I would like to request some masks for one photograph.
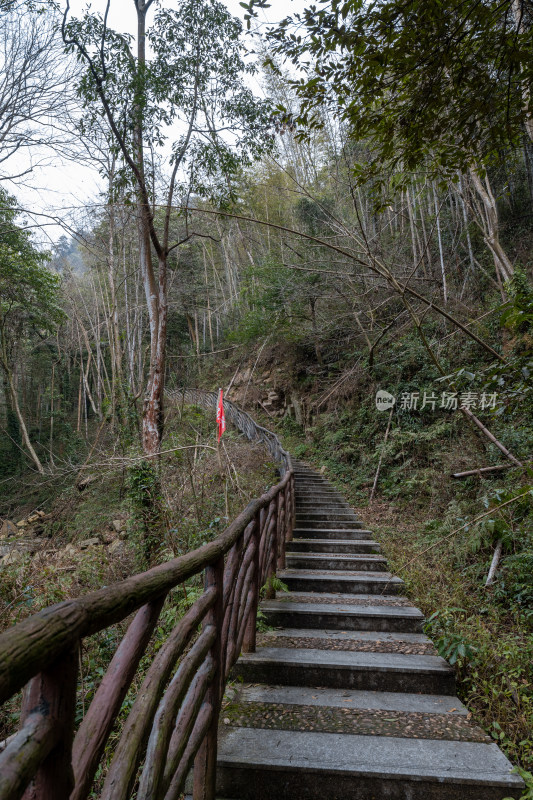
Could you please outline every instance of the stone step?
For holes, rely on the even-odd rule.
[[[524,784],[517,775],[511,773],[511,765],[495,744],[353,735],[349,734],[228,727],[221,732],[217,769],[217,790],[220,795],[248,800],[310,800],[323,797],[332,800],[500,800],[506,797],[519,798]]]
[[[238,702],[261,703],[271,703],[287,705],[359,709],[373,711],[390,711],[445,715],[452,718],[465,718],[469,711],[456,696],[446,695],[381,692],[358,690],[254,684],[243,686],[238,695]]]
[[[312,604],[331,604],[343,607],[347,605],[368,607],[369,606],[400,607],[413,608],[411,601],[406,597],[396,592],[389,594],[362,592],[324,592],[292,590],[288,591],[278,590],[274,599],[282,600],[286,602],[294,602]],[[404,588],[401,580],[398,589]],[[298,574],[299,570],[293,573]]]
[[[348,509],[336,510],[330,508],[326,506],[320,506],[317,508],[313,508],[297,514],[297,518],[302,519],[315,519],[342,520],[340,521],[355,520],[359,519],[353,511]]]
[[[315,629],[328,629],[346,631],[362,630],[372,631],[421,633],[424,616],[416,607],[401,605],[372,605],[364,606],[346,603],[310,602],[301,602],[289,599],[278,599],[265,601],[260,605],[267,624],[276,627]],[[285,583],[292,577],[286,573],[281,573],[280,578]],[[354,589],[353,594],[366,593],[359,582],[358,591]],[[343,583],[343,590],[346,591],[348,580]],[[324,591],[330,591],[324,587]]]
[[[327,528],[309,528],[305,526],[299,526],[294,528],[293,533],[293,538],[313,539],[354,540],[373,540],[373,535],[372,531],[367,530],[360,528],[351,529]]]
[[[342,519],[310,518],[308,514],[305,519],[298,515],[295,517],[295,527],[299,529],[303,528],[314,529],[331,529],[335,530],[346,529],[363,529],[365,524],[354,517],[350,517],[345,520]]]
[[[295,484],[296,496],[297,497],[313,494],[317,494],[327,496],[343,497],[337,490],[332,487],[322,484],[314,484],[307,483],[303,484]]]
[[[381,653],[401,653],[405,655],[438,655],[433,643],[428,637],[421,633],[396,633],[392,632],[316,630],[293,628],[272,629],[258,634],[257,644],[261,647],[274,647],[304,649],[316,649],[330,651],[355,651]],[[361,594],[362,598],[371,596]],[[365,606],[365,600],[360,601]]]
[[[344,570],[355,571],[386,572],[387,560],[379,554],[372,554],[360,555],[356,554],[308,553],[288,552],[286,558],[287,568],[292,569],[332,571]]]
[[[295,538],[286,544],[286,553],[292,552],[335,553],[339,554],[350,553],[380,553],[380,544],[374,541],[361,539],[347,540],[326,539],[312,538]]]
[[[259,647],[255,653],[243,654],[233,669],[233,675],[239,680],[250,683],[274,683],[284,685],[354,689],[362,690],[455,695],[455,673],[448,663],[438,656],[418,655],[408,655],[393,653],[271,647]]]
[[[294,482],[294,486],[296,487],[296,490],[310,488],[330,489],[335,492],[337,490],[326,481],[320,480],[315,480],[312,478],[296,478]]]
[[[304,485],[296,487],[296,498],[316,495],[328,497],[333,496],[345,501],[344,496],[332,488],[326,487]]]
[[[296,505],[303,503],[307,505],[312,504],[318,507],[322,505],[336,504],[340,503],[344,507],[351,509],[351,506],[347,503],[339,495],[332,493],[328,493],[311,491],[307,493],[298,493],[296,496]]]
[[[308,515],[316,512],[317,508],[316,504],[311,504],[308,506],[304,506],[296,505],[296,517],[300,519],[308,517]],[[331,514],[339,514],[344,515],[353,513],[350,509],[331,505],[324,509],[325,514],[329,516]],[[353,517],[356,521],[360,521],[358,516]],[[321,511],[321,507],[318,507]]]
[[[392,577],[387,573],[343,571],[316,572],[308,570],[289,568],[279,573],[279,577],[291,592],[322,593],[326,592],[331,593],[390,595],[395,596],[404,589],[404,583],[398,578]]]
[[[297,492],[295,498],[296,504],[301,503],[314,503],[318,506],[339,503],[346,507],[351,508],[344,498],[336,493],[332,492],[327,492],[314,490],[306,492]]]
[[[296,508],[301,507],[307,510],[311,510],[314,508],[320,509],[324,506],[341,510],[352,510],[348,503],[334,498],[329,498],[318,500],[314,497],[310,495],[309,497],[300,498],[296,497]]]

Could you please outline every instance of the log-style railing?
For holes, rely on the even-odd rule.
[[[24,688],[20,727],[0,754],[0,800],[83,800],[90,795],[99,766],[106,760],[100,800],[129,800],[134,792],[137,800],[178,800],[192,767],[194,800],[214,800],[218,721],[225,681],[240,652],[255,651],[257,608],[262,587],[272,594],[272,577],[285,563],[285,542],[291,538],[294,521],[294,481],[289,457],[277,442],[284,478],[261,497],[252,501],[218,538],[194,551],[95,592],[48,607],[0,635],[0,704]],[[205,590],[176,625],[157,652],[144,677],[112,753],[105,748],[170,591],[189,578],[203,572]],[[126,619],[136,611],[79,726],[75,731],[79,654],[81,640]]]
[[[274,459],[279,463],[282,476],[290,467],[290,456],[283,448],[279,439],[273,432],[259,425],[250,415],[228,400],[224,399],[223,402],[226,419],[233,423],[251,441],[258,441],[264,443]],[[166,395],[177,404],[184,402],[197,405],[206,408],[216,408],[218,400],[218,393],[194,388],[167,390]]]

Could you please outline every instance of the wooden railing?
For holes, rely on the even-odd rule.
[[[194,551],[98,591],[47,608],[0,635],[0,703],[6,702],[25,686],[19,732],[12,736],[0,756],[0,800],[84,800],[91,792],[97,771],[105,759],[101,800],[130,800],[134,792],[137,800],[179,800],[188,773],[193,769],[193,800],[214,800],[218,721],[225,681],[240,652],[255,651],[257,605],[262,587],[272,596],[272,577],[285,563],[285,542],[291,538],[294,521],[294,483],[290,460],[284,450],[280,457],[284,473],[283,480],[258,499],[253,500],[217,539]],[[171,590],[194,575],[204,572],[204,591],[176,625],[157,652],[144,678],[111,754],[106,747],[125,698],[156,627],[164,603]],[[75,731],[75,711],[79,688],[78,669],[81,640],[128,618],[136,611],[79,726]]]
[[[282,476],[290,467],[290,456],[283,448],[279,439],[273,432],[259,425],[250,415],[225,398],[223,402],[226,419],[235,425],[251,441],[258,441],[263,443],[280,466]],[[166,395],[177,404],[184,402],[194,404],[206,408],[216,408],[218,400],[218,393],[194,388],[167,390]]]

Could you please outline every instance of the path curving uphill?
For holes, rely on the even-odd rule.
[[[242,655],[234,669],[236,693],[221,715],[218,755],[217,796],[247,800],[495,800],[520,797],[524,785],[496,744],[471,722],[466,709],[456,697],[454,670],[437,654],[430,640],[422,632],[423,614],[401,595],[403,582],[389,574],[378,543],[327,479],[300,463],[295,464],[296,522],[292,541],[287,543],[286,570],[278,575],[290,590],[262,603],[261,609],[270,630],[258,635],[257,651]]]

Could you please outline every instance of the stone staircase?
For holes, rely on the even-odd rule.
[[[287,568],[279,576],[289,589],[260,606],[270,630],[259,634],[257,652],[241,656],[234,670],[234,693],[222,712],[219,741],[217,788],[219,797],[253,800],[500,800],[520,797],[524,786],[497,745],[469,720],[468,712],[455,695],[454,670],[437,655],[430,640],[422,632],[423,614],[402,595],[402,581],[390,575],[377,542],[330,483],[303,464],[295,465],[297,513],[294,540],[287,545]]]

